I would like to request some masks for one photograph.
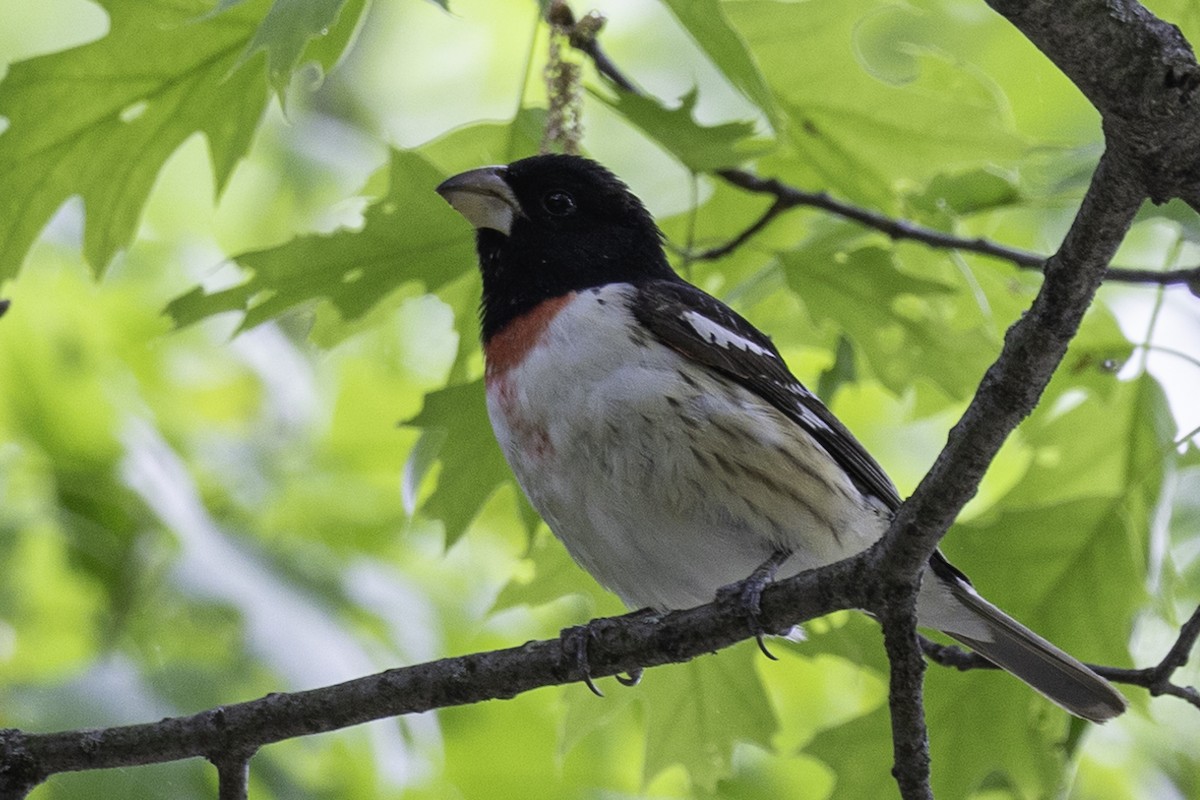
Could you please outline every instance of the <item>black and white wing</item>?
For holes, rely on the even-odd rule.
[[[729,307],[697,288],[681,280],[657,280],[639,284],[632,308],[635,317],[662,342],[694,362],[704,365],[733,380],[771,404],[804,429],[841,467],[864,494],[876,497],[893,509],[900,504],[899,494],[888,477],[866,450],[820,400],[791,374],[778,351],[767,337]]]

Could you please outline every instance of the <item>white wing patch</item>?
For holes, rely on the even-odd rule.
[[[796,407],[800,415],[802,422],[811,429],[830,430],[829,425],[807,405],[802,402]],[[794,384],[787,387],[791,392],[800,398],[820,402],[811,391],[799,384]]]
[[[701,338],[710,343],[727,349],[731,348],[753,353],[757,355],[769,357],[774,359],[775,355],[767,349],[745,338],[698,312],[689,310],[684,313],[683,317]]]
[[[828,424],[807,407],[801,406],[799,410],[802,421],[811,429],[829,430]]]
[[[735,349],[774,359],[778,358],[773,352],[742,336],[697,311],[690,310],[683,313],[683,317],[701,338],[710,343],[728,349]],[[797,407],[801,419],[810,429],[829,430],[828,424],[809,408],[801,402]],[[814,395],[801,385],[797,384],[785,387],[798,396],[805,399],[815,399]]]

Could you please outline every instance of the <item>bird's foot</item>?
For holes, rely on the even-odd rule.
[[[773,580],[779,568],[791,555],[791,551],[777,549],[766,561],[754,570],[747,578],[719,588],[717,592],[717,599],[723,600],[732,597],[736,599],[747,619],[750,628],[762,653],[771,660],[778,660],[765,645],[764,637],[768,632],[761,623],[761,597],[764,590]]]
[[[591,674],[589,649],[592,641],[596,639],[601,630],[611,623],[605,619],[596,619],[579,626],[572,626],[561,631],[560,638],[564,656],[571,661],[570,665],[593,694],[604,698],[603,692],[596,686]],[[614,676],[621,685],[629,687],[636,686],[640,681],[643,674],[642,668],[636,667],[629,670],[623,675],[619,674]],[[653,619],[659,617],[659,612],[648,607],[628,614],[625,618],[636,618],[647,617]]]

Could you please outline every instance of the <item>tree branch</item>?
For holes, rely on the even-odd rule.
[[[393,670],[327,687],[292,693],[282,693],[147,724],[40,734],[12,730],[0,731],[0,798],[19,798],[53,773],[130,766],[199,757],[213,761],[221,772],[222,797],[237,798],[248,756],[265,744],[300,736],[326,732],[383,718],[494,699],[508,699],[534,688],[583,681],[574,649],[564,650],[561,639],[530,642],[518,647],[451,658]],[[640,668],[686,661],[752,637],[739,596],[729,596],[697,608],[654,616],[638,613],[590,622],[588,670],[592,677],[610,676]],[[766,630],[781,630],[839,609],[863,607],[863,587],[869,583],[865,554],[769,586],[762,595],[760,620]]]
[[[336,685],[301,692],[283,693],[146,724],[42,734],[0,730],[0,798],[20,798],[48,776],[60,772],[133,766],[205,756],[219,768],[221,799],[244,797],[250,755],[261,746],[299,736],[327,732],[383,718],[494,699],[508,699],[535,688],[582,681],[572,650],[564,650],[561,639],[531,642],[515,648],[457,657],[387,671]],[[592,622],[589,637],[589,671],[593,677],[616,675],[640,667],[682,662],[727,647],[750,636],[739,597],[731,595],[698,608],[652,616],[639,612]],[[767,586],[762,596],[761,621],[765,629],[782,629],[840,609],[865,607],[876,553],[872,550],[850,559]],[[894,680],[919,692],[922,649],[938,663],[963,669],[991,668],[990,662],[952,647],[906,638],[903,630],[913,630],[899,600],[885,604],[882,620]],[[1200,608],[1162,663],[1145,671],[1095,667],[1105,677],[1182,697],[1195,690],[1169,684],[1170,673],[1182,666],[1200,631]],[[926,760],[922,716],[904,716],[913,694],[908,689],[889,701],[904,730],[920,727],[919,739],[911,730],[898,738],[897,765]],[[905,654],[917,653],[916,670]],[[921,796],[918,782],[915,789],[904,797]],[[1164,683],[1155,685],[1153,675],[1160,675]],[[896,779],[911,780],[911,770]]]
[[[916,600],[920,579],[915,571],[907,583],[894,579],[887,585],[883,602],[874,609],[882,626],[889,665],[889,707],[893,745],[893,776],[904,800],[933,800],[931,785],[931,764],[928,733],[924,712],[923,687],[925,664],[917,631]]]
[[[1101,114],[1106,138],[1144,179],[1148,196],[1157,204],[1178,196],[1191,203],[1200,187],[1200,116],[1197,111],[1200,70],[1191,47],[1177,27],[1159,19],[1135,0],[986,0],[1036,46],[1081,90]]]

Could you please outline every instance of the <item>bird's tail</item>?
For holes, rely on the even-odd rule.
[[[921,622],[937,628],[1017,677],[1050,700],[1074,715],[1095,722],[1104,722],[1122,713],[1126,707],[1126,700],[1111,684],[1088,667],[1018,622],[977,594],[967,581],[927,574],[925,583],[941,584],[936,601],[923,590],[919,607]],[[924,613],[930,605],[937,607],[932,616]],[[956,606],[953,610],[947,608],[948,599]],[[936,617],[927,621],[926,616]]]

